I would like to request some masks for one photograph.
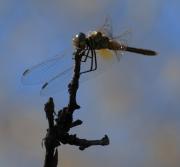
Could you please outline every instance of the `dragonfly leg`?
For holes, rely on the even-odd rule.
[[[91,60],[91,64],[90,71],[94,70],[93,69],[94,61],[94,53],[92,47],[91,50],[91,56],[92,56]]]
[[[84,71],[79,74],[82,74],[87,73],[93,71],[97,69],[97,63],[96,58],[94,54],[95,53],[93,49],[89,49],[91,50],[91,57],[88,58],[91,58],[91,66],[89,70]],[[94,65],[94,57],[95,59],[95,67],[93,67]]]
[[[86,59],[87,61],[87,58],[90,58],[91,60],[91,64],[90,69],[82,72],[79,74],[89,73],[87,72],[95,71],[97,68],[97,59],[95,50],[93,48],[95,47],[92,47],[96,45],[94,43],[92,39],[91,41],[90,39],[88,47],[89,49],[90,50],[86,53],[88,53],[86,57],[87,57]],[[89,55],[89,51],[91,51],[91,58]]]
[[[97,62],[96,51],[94,50],[93,49],[95,61],[95,69],[94,67],[93,71],[97,70]]]
[[[86,54],[82,57],[85,57],[83,61],[82,59],[81,62],[86,62],[87,60],[87,58],[91,58],[89,55],[89,53],[90,49],[88,47]]]

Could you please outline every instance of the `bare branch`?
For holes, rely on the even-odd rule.
[[[80,108],[81,107],[77,104],[76,97],[77,91],[79,87],[79,83],[81,67],[81,59],[84,54],[85,50],[78,49],[75,53],[75,62],[73,78],[72,79],[68,86],[69,96],[69,102],[67,106],[62,109],[58,111],[58,115],[57,116],[55,115],[53,98],[51,97],[50,96],[49,101],[45,104],[44,110],[46,114],[46,118],[48,119],[49,128],[47,129],[47,133],[44,142],[46,150],[45,160],[44,163],[44,167],[57,167],[58,161],[58,152],[57,148],[61,143],[63,144],[67,144],[74,145],[78,146],[80,150],[84,150],[88,147],[95,145],[100,145],[104,146],[109,144],[109,139],[107,135],[105,135],[102,139],[98,140],[93,140],[81,139],[76,136],[76,134],[72,135],[68,133],[70,129],[74,127],[82,124],[82,121],[80,120],[73,121],[73,113],[75,110]]]

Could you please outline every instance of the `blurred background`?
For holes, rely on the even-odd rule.
[[[176,0],[93,0],[25,0],[0,0],[0,102],[0,164],[4,167],[19,167],[42,166],[44,159],[45,149],[41,147],[41,140],[45,136],[48,125],[43,110],[44,104],[47,100],[48,96],[40,96],[39,92],[41,85],[33,86],[24,86],[21,82],[21,77],[22,73],[26,68],[53,56],[68,47],[72,46],[72,37],[77,33],[81,31],[86,32],[95,27],[102,25],[106,16],[110,15],[112,19],[115,34],[119,32],[120,27],[127,27],[132,29],[132,35],[131,46],[153,49],[160,54],[156,57],[145,57],[138,55],[127,53],[122,58],[118,68],[110,70],[97,77],[86,82],[81,85],[78,94],[78,99],[81,109],[76,111],[74,117],[85,121],[82,126],[74,128],[71,132],[72,134],[76,133],[80,138],[98,139],[108,134],[110,141],[110,145],[106,147],[91,147],[82,152],[77,147],[66,145],[59,147],[59,166],[68,167],[90,166],[107,167],[111,166],[132,167],[178,167],[180,163],[180,100],[180,62],[179,51],[180,23],[178,18],[180,17],[180,1]],[[66,91],[59,93],[53,95],[57,109],[67,104],[68,97]]]

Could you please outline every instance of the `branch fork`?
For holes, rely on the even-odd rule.
[[[68,86],[69,98],[69,102],[67,106],[60,110],[59,110],[57,115],[55,114],[53,98],[51,96],[49,99],[47,103],[45,104],[44,109],[49,126],[46,136],[44,140],[44,144],[46,149],[45,161],[44,162],[44,167],[57,167],[58,161],[58,152],[57,147],[61,145],[62,144],[67,144],[74,145],[78,146],[80,150],[83,150],[91,146],[95,145],[99,145],[104,146],[109,144],[109,139],[107,135],[106,135],[101,139],[97,140],[93,140],[81,139],[76,136],[76,134],[71,135],[70,133],[69,135],[69,130],[74,127],[81,125],[83,122],[79,119],[74,121],[73,118],[73,113],[75,110],[80,108],[81,107],[77,104],[76,97],[77,91],[79,87],[79,85],[81,61],[82,56],[84,56],[85,52],[84,50],[79,49],[78,48],[74,54],[75,56],[75,62],[73,78],[72,79]]]

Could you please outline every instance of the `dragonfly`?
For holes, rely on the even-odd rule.
[[[115,62],[119,62],[122,55],[126,52],[130,52],[147,56],[153,56],[157,55],[157,52],[153,51],[154,50],[132,47],[128,46],[127,39],[130,34],[128,30],[124,32],[118,36],[113,36],[112,23],[111,18],[106,18],[104,23],[101,27],[96,30],[86,33],[80,32],[74,36],[72,40],[73,46],[75,49],[80,49],[84,51],[84,55],[82,56],[81,63],[81,78],[85,75],[84,80],[88,80],[92,76],[98,75],[103,72],[111,65]],[[67,67],[67,59],[73,59],[68,56],[62,55],[43,62],[25,70],[22,75],[22,82],[26,84],[37,83],[43,83],[40,91],[42,95],[51,93],[51,91],[57,92],[59,88],[57,87],[65,87],[68,83],[73,70],[73,66],[72,64]],[[56,63],[60,68],[57,74],[53,74],[48,79],[48,74],[49,70],[53,68]],[[96,75],[88,75],[92,73],[92,72]],[[53,90],[55,87],[55,91]]]
[[[73,44],[75,48],[83,49],[86,50],[86,53],[85,53],[83,62],[86,62],[88,58],[91,59],[91,65],[89,69],[85,71],[81,72],[81,74],[86,73],[97,70],[98,67],[97,62],[97,56],[96,52],[99,51],[105,55],[101,54],[99,55],[104,56],[106,57],[107,53],[107,52],[112,51],[116,53],[119,52],[130,52],[138,54],[140,54],[148,56],[154,56],[158,54],[154,51],[149,49],[146,49],[131,47],[124,43],[121,39],[119,40],[112,35],[112,29],[111,25],[107,20],[106,22],[102,29],[93,31],[86,35],[85,33],[81,32],[76,35],[73,39]],[[109,58],[115,55],[112,54],[108,54],[109,56]],[[119,60],[118,54],[115,54],[118,60]]]

